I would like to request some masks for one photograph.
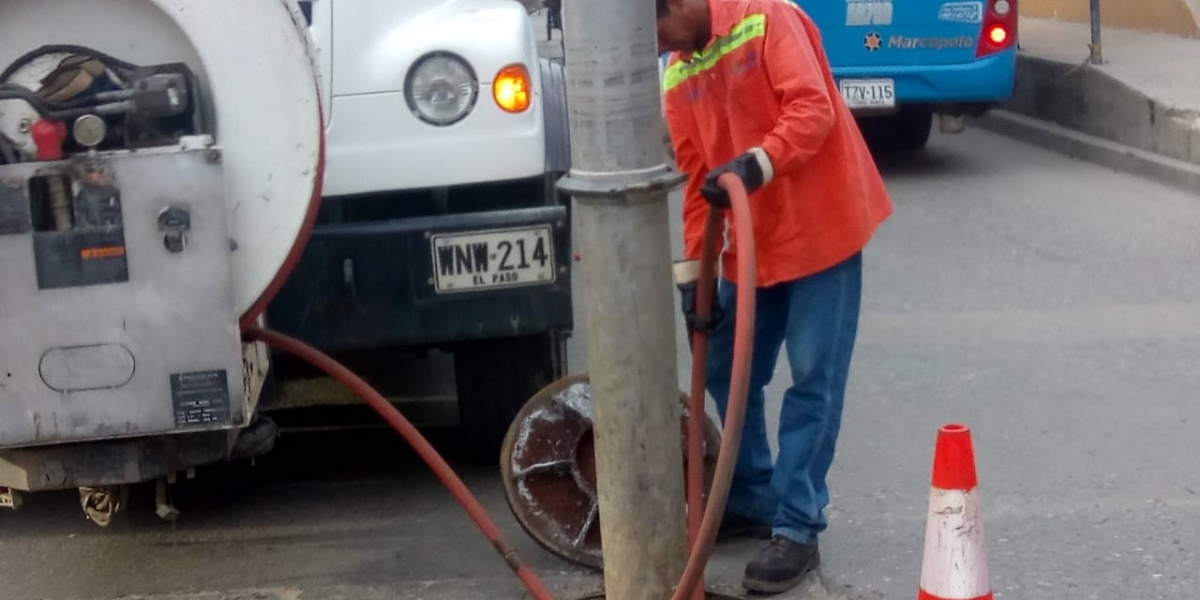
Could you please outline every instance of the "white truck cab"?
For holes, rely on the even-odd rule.
[[[572,328],[569,201],[554,186],[570,165],[565,88],[561,65],[539,57],[535,33],[523,4],[513,0],[314,0],[301,3],[316,50],[326,122],[326,162],[321,210],[303,258],[266,313],[270,326],[351,362],[370,381],[385,388],[396,357],[440,351],[453,356],[459,419],[467,443],[495,455],[516,411],[540,388],[565,374],[565,341]],[[268,409],[320,405],[326,389],[311,372],[276,357],[277,398],[265,401]],[[403,389],[384,389],[385,394],[401,400]]]
[[[432,188],[534,177],[546,174],[547,102],[561,102],[561,97],[544,98],[541,63],[530,22],[522,6],[513,0],[408,1],[315,0],[312,30],[324,79],[322,93],[328,116],[326,194],[336,196],[391,190]]]

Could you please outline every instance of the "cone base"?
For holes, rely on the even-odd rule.
[[[923,590],[919,590],[918,600],[993,600],[993,594],[990,592],[982,596],[971,598],[943,598],[929,594]]]

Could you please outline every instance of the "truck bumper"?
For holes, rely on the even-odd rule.
[[[330,353],[402,346],[434,346],[464,341],[568,330],[572,328],[570,227],[566,207],[548,206],[365,222],[317,225],[297,267],[267,311],[268,326]],[[552,248],[543,248],[541,268],[520,269],[533,261],[536,239],[552,239]],[[540,229],[542,238],[526,236],[525,258],[520,260],[512,232],[527,232]],[[511,242],[506,250],[514,253],[506,266],[500,249],[507,234]],[[480,249],[490,242],[492,248],[481,251],[490,258],[481,258]],[[501,266],[516,267],[502,272]]]
[[[131,484],[148,481],[196,467],[222,462],[229,458],[234,438],[229,432],[201,432],[175,435],[123,439],[4,450],[0,450],[0,488],[6,487],[25,492],[36,492],[69,489],[87,486],[110,486]]]

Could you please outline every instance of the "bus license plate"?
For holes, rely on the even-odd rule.
[[[432,237],[432,247],[435,289],[439,294],[553,283],[556,278],[552,230],[548,225],[525,228],[436,235]]]
[[[872,108],[892,108],[896,106],[895,85],[894,80],[888,79],[865,79],[861,80],[841,80],[840,85],[841,94],[850,109]]]

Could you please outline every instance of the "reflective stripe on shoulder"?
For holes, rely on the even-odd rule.
[[[714,67],[722,58],[750,41],[765,35],[766,21],[766,14],[753,14],[748,16],[731,29],[729,34],[717,39],[705,49],[694,54],[691,62],[677,61],[666,69],[663,79],[663,91],[668,91],[694,76]]]

